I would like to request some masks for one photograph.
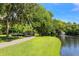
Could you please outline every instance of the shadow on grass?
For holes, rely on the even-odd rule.
[[[0,42],[7,42],[18,39],[20,38],[17,36],[12,36],[8,37],[4,36],[0,36]]]

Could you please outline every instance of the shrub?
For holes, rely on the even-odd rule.
[[[14,24],[14,25],[11,29],[12,32],[21,33],[23,33],[29,31],[33,31],[33,29],[31,25],[25,24]]]

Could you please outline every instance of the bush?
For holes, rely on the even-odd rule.
[[[32,26],[31,26],[27,24],[14,24],[14,25],[11,29],[12,32],[21,33],[23,33],[29,31],[33,31],[33,30]]]

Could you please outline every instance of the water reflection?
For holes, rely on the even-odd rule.
[[[65,36],[65,39],[62,39],[62,44],[61,55],[64,56],[79,56],[79,36]]]

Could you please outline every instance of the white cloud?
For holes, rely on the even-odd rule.
[[[72,3],[77,7],[79,7],[79,3]]]
[[[79,7],[77,7],[71,10],[72,11],[79,11]]]
[[[72,11],[79,11],[79,3],[74,3],[72,4],[76,7],[71,10]]]
[[[52,3],[55,5],[60,5],[60,3]]]

